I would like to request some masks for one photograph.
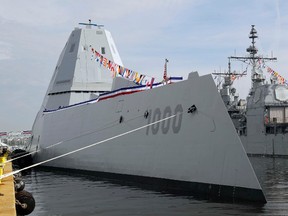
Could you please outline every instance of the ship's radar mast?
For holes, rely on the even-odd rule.
[[[87,20],[90,22],[86,23],[77,23],[80,25],[85,25],[87,29],[88,27],[90,30],[92,26],[97,26],[99,28],[104,27],[104,25],[94,24],[96,23],[91,23],[91,19]]]
[[[251,74],[251,78],[252,84],[250,93],[254,92],[255,88],[264,84],[265,78],[263,74],[263,72],[259,66],[259,64],[264,63],[264,61],[273,61],[278,59],[274,57],[268,58],[257,55],[258,51],[257,47],[255,45],[256,42],[255,39],[258,38],[257,32],[254,25],[253,24],[250,32],[249,37],[251,40],[251,44],[246,50],[249,54],[250,55],[246,57],[236,56],[232,56],[229,58],[242,61],[252,66]]]

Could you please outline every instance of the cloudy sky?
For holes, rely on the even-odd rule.
[[[32,0],[0,0],[0,98],[0,131],[8,131],[27,130],[31,129],[36,114],[40,107],[54,69],[60,53],[63,48],[70,33],[81,22],[86,22],[91,18],[93,23],[103,24],[112,34],[123,62],[126,67],[140,72],[144,74],[161,77],[163,73],[164,58],[169,58],[168,74],[186,78],[188,73],[192,71],[198,71],[200,75],[227,70],[227,57],[233,55],[246,55],[245,51],[250,42],[248,36],[252,24],[256,25],[259,37],[256,45],[261,53],[266,57],[274,56],[278,57],[278,62],[267,64],[288,80],[288,1],[284,0],[183,0],[83,0],[48,0],[44,1]],[[241,97],[245,97],[249,89],[250,84],[249,76],[236,81],[235,85]],[[233,62],[233,69],[241,71],[247,67],[241,63]]]

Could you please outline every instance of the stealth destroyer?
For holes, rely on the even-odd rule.
[[[137,180],[151,184],[160,184],[176,190],[194,194],[199,193],[210,199],[227,199],[235,201],[241,200],[265,203],[266,199],[256,176],[211,75],[199,76],[197,72],[190,73],[187,80],[173,82],[172,78],[165,76],[163,82],[131,70],[123,66],[121,59],[111,35],[103,26],[83,22],[84,28],[77,27],[71,34],[60,56],[42,105],[36,117],[33,127],[33,135],[31,145],[27,148],[32,152],[36,152],[34,159],[35,163],[42,162],[45,166],[89,171]]]

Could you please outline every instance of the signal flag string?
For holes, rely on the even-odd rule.
[[[137,128],[123,133],[103,140],[87,146],[77,149],[61,155],[51,158],[46,160],[21,169],[5,174],[0,176],[0,179],[6,178],[10,176],[31,168],[35,167],[48,162],[73,154],[86,149],[103,143],[109,141],[126,135],[137,131],[150,126],[161,122],[169,119],[173,118],[182,113],[182,112],[175,114],[165,118],[159,120],[143,126]],[[54,145],[56,145],[55,143]]]

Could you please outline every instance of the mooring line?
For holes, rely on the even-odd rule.
[[[106,124],[107,126],[98,130],[90,131],[84,133],[78,136],[65,140],[63,140],[59,142],[53,144],[44,148],[44,149],[48,149],[52,147],[57,146],[65,142],[70,141],[74,139],[76,139],[80,137],[94,133],[96,133],[109,128],[116,126],[115,122],[118,122],[118,120],[116,120],[108,124]],[[10,162],[14,162],[13,161],[27,156],[32,155],[36,153],[41,151],[41,149],[39,149],[23,155],[13,158],[10,159],[6,161],[6,163]],[[142,116],[143,115],[140,116],[140,115],[128,120],[129,121],[133,120]]]
[[[106,125],[109,125],[103,128],[98,129],[100,130],[89,131],[82,134],[78,136],[65,140],[63,140],[59,142],[55,143],[44,148],[44,149],[48,149],[52,147],[57,146],[65,142],[70,141],[74,139],[76,139],[83,136],[94,133],[99,132],[108,128],[110,128],[114,126],[116,126],[116,124],[112,124],[119,121],[117,120],[116,122],[116,120],[112,122]],[[32,155],[36,153],[41,151],[41,149],[37,150],[36,150],[26,154],[13,158],[10,159],[5,162],[13,162],[13,161],[27,156]]]
[[[61,158],[66,156],[92,147],[103,143],[120,137],[134,132],[150,126],[161,122],[175,117],[180,113],[164,118],[143,126],[137,128],[123,133],[109,138],[103,140],[75,150],[69,152],[52,158],[46,160],[41,162],[39,162],[30,166],[5,174],[1,176],[0,175],[0,179],[2,179],[18,173],[23,171],[40,165],[57,159]],[[53,145],[55,145],[54,143]]]

